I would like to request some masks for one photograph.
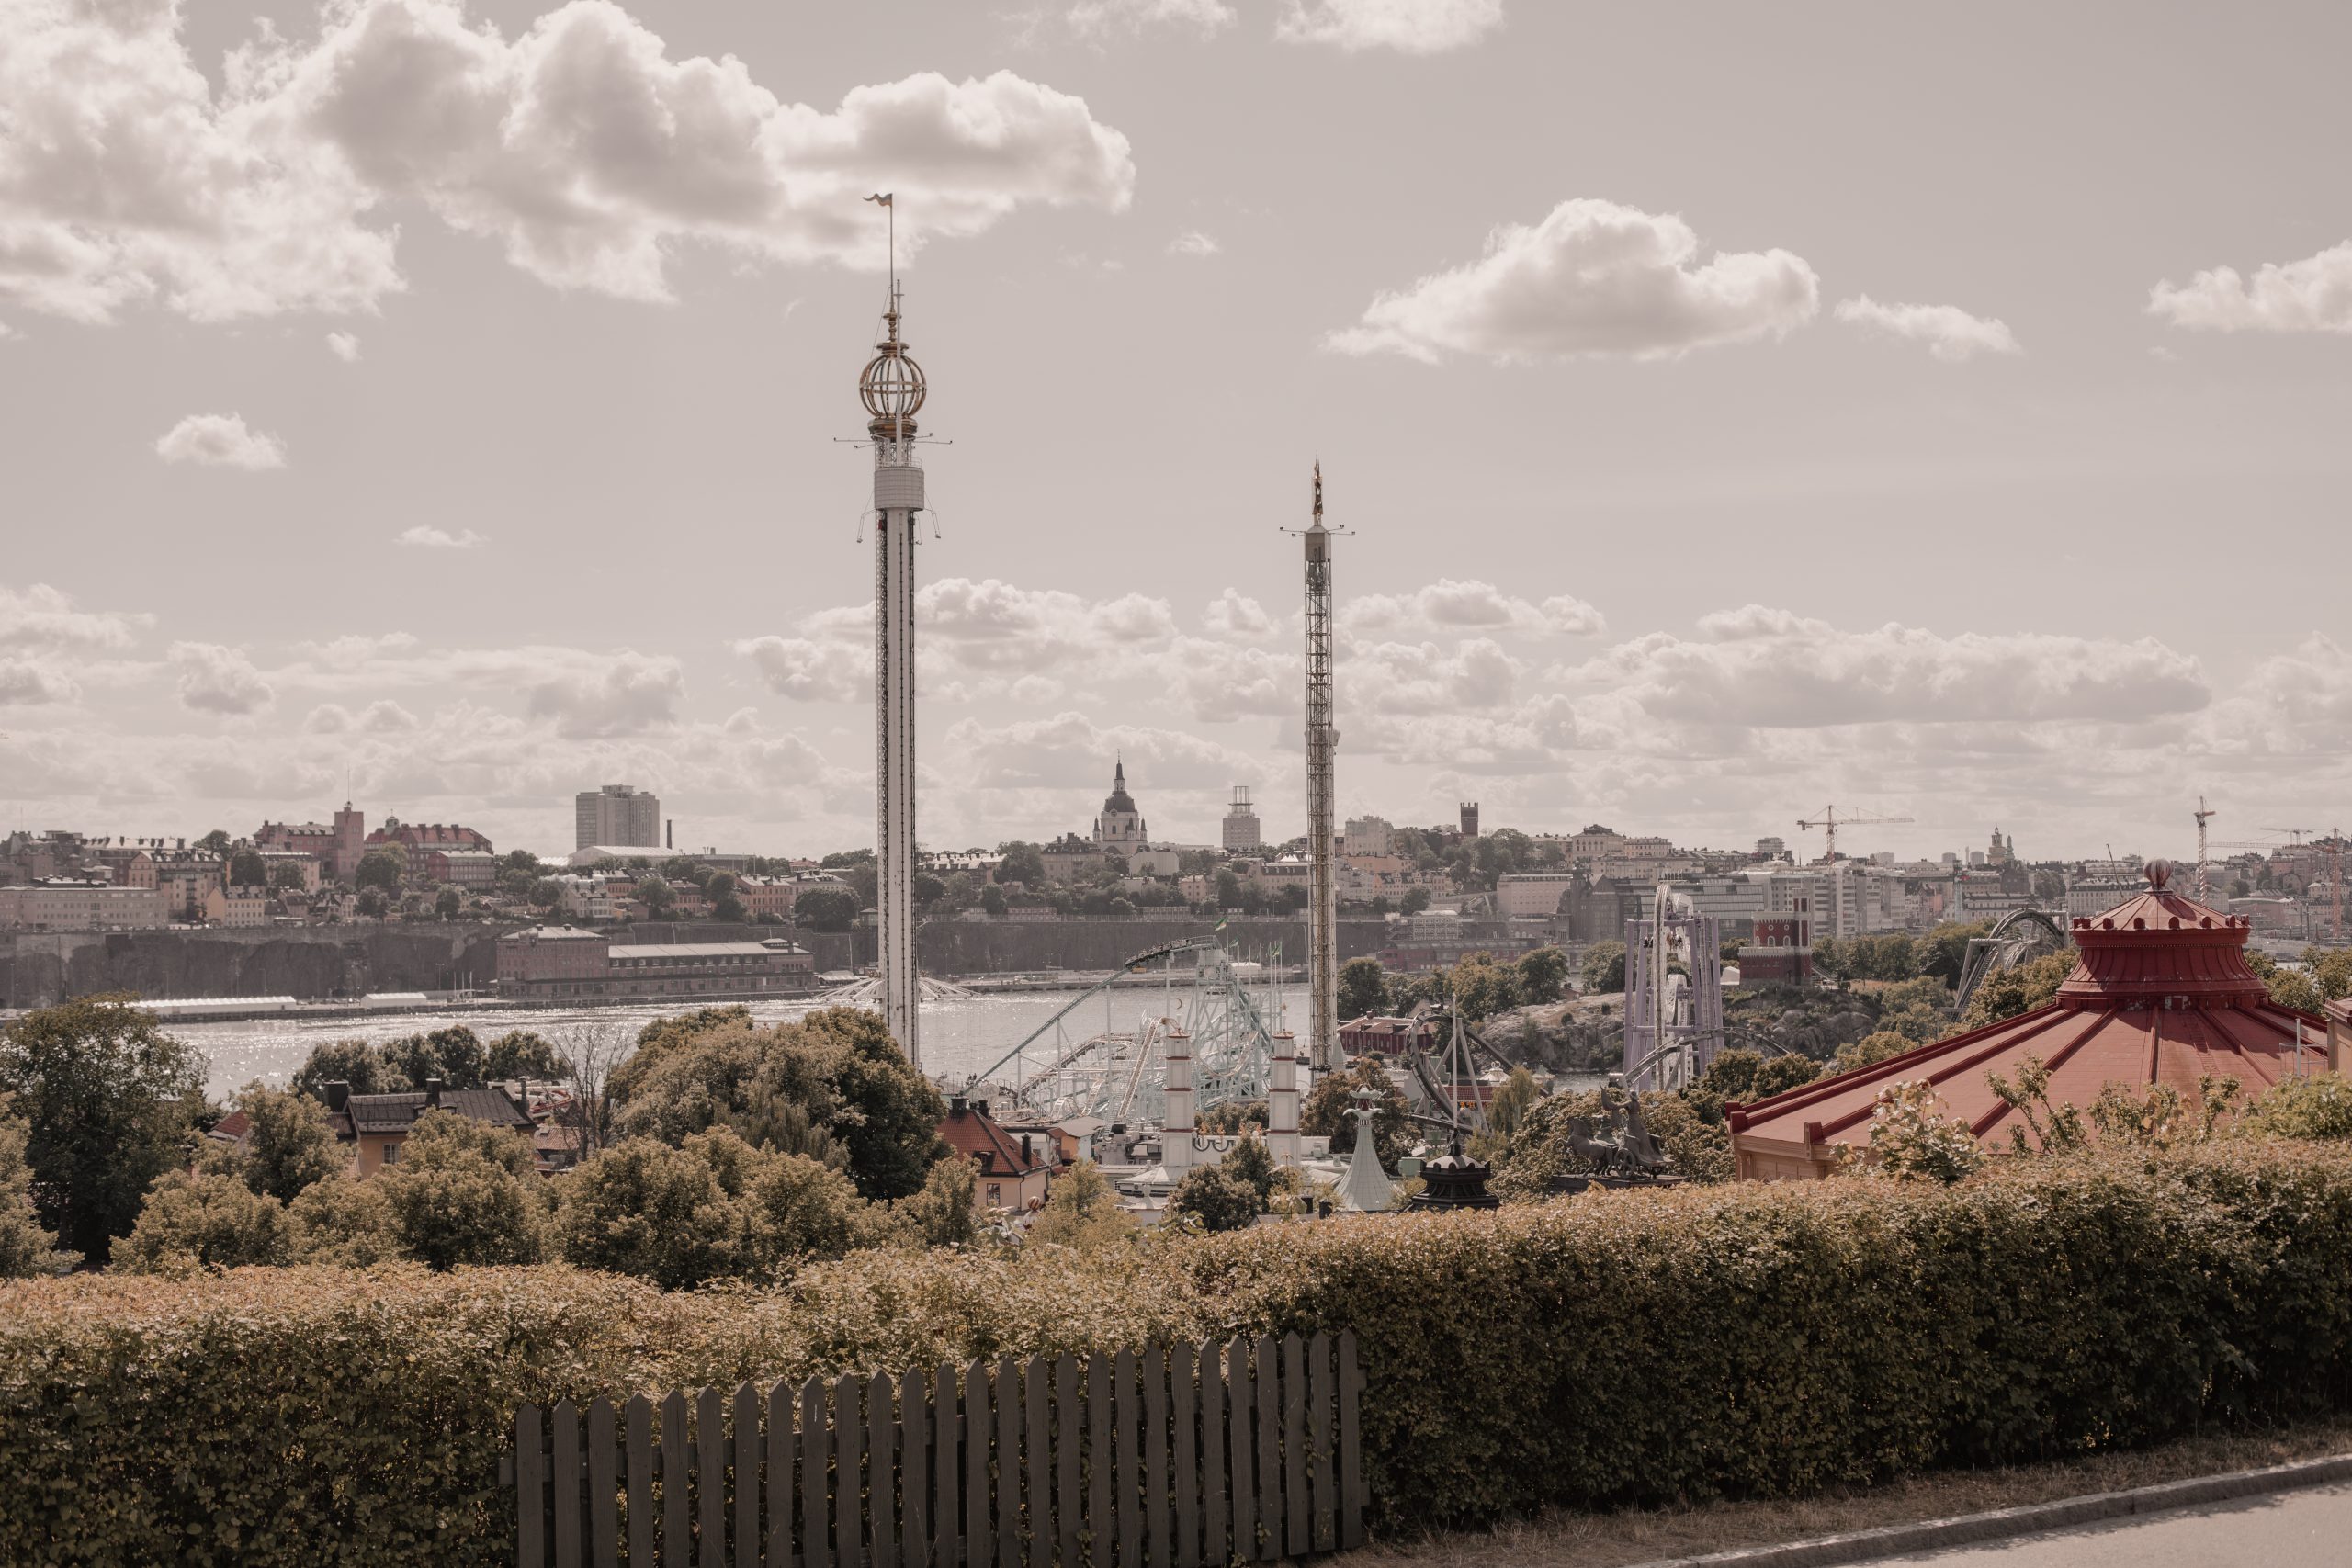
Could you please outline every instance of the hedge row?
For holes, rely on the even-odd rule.
[[[2021,1162],[1953,1189],[1868,1181],[1588,1196],[1498,1214],[1302,1223],[1104,1257],[1046,1250],[1018,1258],[869,1253],[811,1269],[786,1291],[662,1294],[641,1283],[560,1269],[468,1271],[258,1269],[196,1281],[89,1277],[0,1288],[0,1560],[12,1563],[485,1564],[512,1560],[512,1509],[495,1481],[511,1409],[519,1401],[930,1364],[942,1357],[1098,1349],[1164,1337],[1353,1326],[1368,1371],[1365,1444],[1382,1529],[1467,1524],[1549,1503],[1589,1505],[1717,1494],[1781,1495],[1931,1466],[2018,1460],[2159,1439],[2204,1422],[2279,1420],[2352,1405],[2352,1151],[2284,1143],[2230,1145],[2158,1162]]]

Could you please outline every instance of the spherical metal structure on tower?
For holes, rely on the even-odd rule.
[[[913,417],[923,404],[926,388],[923,373],[897,337],[894,312],[891,336],[878,346],[881,351],[865,368],[860,378],[860,394],[876,434],[911,434],[915,428]]]

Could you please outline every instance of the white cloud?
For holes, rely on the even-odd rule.
[[[1892,622],[1871,631],[1849,632],[1790,612],[1753,604],[1701,617],[1696,640],[1660,632],[1632,639],[1584,663],[1551,672],[1562,685],[1616,694],[1655,719],[1690,725],[1796,728],[1882,722],[2027,724],[2054,721],[2132,724],[2193,713],[2211,701],[2211,687],[2200,662],[2152,638],[2125,641],[2057,634],[1941,635]]]
[[[1272,636],[1277,628],[1272,617],[1257,600],[1229,586],[1205,606],[1203,615],[1203,623],[1211,633],[1227,637],[1261,638]]]
[[[2289,264],[2264,264],[2249,282],[2233,268],[2223,266],[2198,272],[2185,287],[2161,281],[2151,291],[2147,310],[2179,327],[2202,330],[2352,333],[2352,240]]]
[[[395,542],[402,546],[426,548],[469,550],[489,544],[488,537],[469,528],[463,529],[455,534],[435,525],[420,525],[410,527],[396,536]]]
[[[1183,231],[1169,243],[1169,251],[1175,254],[1204,258],[1219,254],[1222,248],[1216,239],[1204,231],[1195,229]]]
[[[232,716],[250,715],[268,708],[274,701],[275,692],[242,650],[207,642],[175,642],[168,650],[168,663],[177,671],[178,700],[189,710]]]
[[[530,716],[552,718],[558,735],[566,739],[604,738],[632,735],[676,725],[685,695],[684,670],[675,658],[642,656],[623,649],[602,661],[602,669],[565,671],[542,681],[528,692],[526,708]]]
[[[1696,233],[1678,216],[1651,214],[1604,200],[1577,199],[1561,203],[1537,225],[1505,224],[1491,231],[1480,260],[1421,278],[1408,289],[1377,295],[1356,326],[1328,334],[1326,345],[1349,354],[1396,352],[1433,364],[1449,352],[1471,354],[1508,362],[1592,355],[1671,356],[1700,346],[1784,334],[1810,321],[1818,310],[1818,279],[1804,260],[1784,250],[1718,254],[1701,265]]]
[[[1303,709],[1303,658],[1224,641],[1184,637],[1170,647],[1164,663],[1170,683],[1194,720],[1210,723],[1229,722],[1248,716],[1291,716]]]
[[[1285,0],[1276,26],[1276,37],[1286,42],[1329,45],[1351,52],[1380,48],[1425,56],[1472,45],[1504,23],[1503,0]]]
[[[206,466],[229,467],[255,471],[284,468],[287,459],[284,446],[276,435],[249,429],[240,414],[194,414],[185,417],[155,443],[154,451],[168,463],[191,462]]]
[[[79,687],[66,675],[42,660],[29,659],[0,658],[0,706],[70,703],[80,695]]]
[[[874,676],[871,643],[790,638],[771,635],[734,642],[734,651],[750,659],[772,692],[797,701],[852,702],[872,694]]]
[[[2010,330],[1999,320],[1980,318],[1950,305],[1882,304],[1864,295],[1840,302],[1834,312],[1839,321],[1928,344],[1932,357],[1948,362],[1962,362],[1981,354],[2016,355],[2023,352]]]
[[[312,708],[303,720],[302,728],[308,733],[326,735],[356,732],[379,735],[403,734],[416,730],[421,725],[416,716],[399,703],[379,699],[356,715],[339,704],[324,704]]]
[[[1447,578],[1404,595],[1367,594],[1341,601],[1339,616],[1343,630],[1357,632],[1409,626],[1442,628],[1507,628],[1535,635],[1597,636],[1605,630],[1605,620],[1596,608],[1571,595],[1554,595],[1538,604],[1507,593],[1492,584],[1478,580],[1458,581]]]
[[[331,352],[338,358],[345,363],[356,363],[360,357],[359,343],[356,335],[346,332],[329,332],[324,338]]]
[[[1082,39],[1098,39],[1115,33],[1132,33],[1160,25],[1188,28],[1206,37],[1221,30],[1238,19],[1236,11],[1222,0],[1075,0],[1064,13],[1064,19],[1071,31]]]
[[[1082,714],[1067,710],[1049,718],[992,726],[973,718],[961,719],[948,728],[941,752],[952,761],[954,775],[965,787],[988,790],[1034,788],[1098,788],[1107,782],[1114,759],[1124,758],[1132,785],[1162,789],[1219,787],[1233,780],[1260,777],[1264,770],[1252,759],[1219,742],[1184,731],[1141,725],[1100,726]]]
[[[152,615],[81,610],[71,597],[48,584],[36,583],[20,592],[0,585],[0,647],[87,652],[122,649],[132,645],[140,630],[153,624]]]
[[[1350,714],[1436,714],[1490,709],[1509,701],[1524,666],[1490,637],[1462,640],[1450,654],[1433,643],[1359,645],[1349,649],[1344,661],[1346,683],[1345,703]]]
[[[921,587],[916,595],[917,627],[928,655],[936,654],[960,669],[1006,673],[1046,671],[1077,659],[1115,656],[1163,642],[1176,634],[1175,615],[1167,601],[1135,592],[1099,604],[1060,590],[1029,590],[995,579],[945,578]],[[830,608],[806,617],[799,628],[804,638],[840,644],[871,643],[874,608],[870,604]],[[807,659],[801,649],[770,649],[769,658]]]
[[[148,300],[205,321],[291,310],[366,311],[402,286],[387,208],[413,199],[454,229],[496,241],[513,264],[547,283],[645,299],[668,299],[667,255],[690,242],[766,261],[879,264],[879,230],[857,198],[876,188],[899,192],[902,254],[936,237],[976,233],[1025,205],[1125,207],[1136,173],[1125,137],[1095,120],[1083,100],[1008,73],[957,83],[933,73],[852,89],[831,111],[777,100],[736,57],[671,60],[664,42],[609,0],[569,0],[512,39],[469,20],[459,0],[338,0],[322,7],[316,39],[282,38],[270,28],[228,57],[217,94],[187,49],[179,6],[162,0],[13,0],[0,83],[13,133],[0,136],[0,298],[93,322]]]

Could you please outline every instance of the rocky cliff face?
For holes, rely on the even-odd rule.
[[[495,977],[495,929],[479,926],[384,925],[242,931],[215,930],[15,935],[0,952],[0,996],[12,1008],[40,1007],[71,997],[126,990],[151,998],[287,996],[308,999],[359,996],[369,992],[451,989],[488,986]]]

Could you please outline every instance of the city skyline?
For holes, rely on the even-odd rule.
[[[263,6],[282,41],[253,45],[247,7],[73,7],[12,0],[0,89],[51,123],[170,124],[172,137],[1,143],[0,321],[13,547],[0,578],[0,813],[10,826],[172,833],[322,815],[349,792],[376,815],[470,823],[501,843],[560,849],[574,794],[622,777],[661,795],[682,844],[804,854],[872,840],[871,596],[854,384],[883,292],[869,190],[899,190],[913,347],[938,382],[940,533],[921,549],[922,841],[935,849],[1082,830],[1117,754],[1169,840],[1212,844],[1232,785],[1249,784],[1276,839],[1305,818],[1295,556],[1317,451],[1351,544],[1338,570],[1340,814],[1435,823],[1476,798],[1489,825],[1569,832],[1589,821],[1720,847],[1783,836],[1822,808],[1916,818],[1841,848],[1964,852],[1998,821],[2033,859],[2188,852],[2200,790],[2225,842],[2339,826],[2352,724],[2352,668],[2322,597],[2342,530],[2352,228],[2328,154],[2352,130],[2329,73],[2352,39],[2338,8],[2273,6],[2267,30],[2177,6],[1581,16],[1518,3],[1271,6],[1093,1],[1012,15],[909,6],[913,20],[393,0]],[[471,111],[422,125],[374,77],[405,39]],[[82,45],[108,77],[45,66]]]

